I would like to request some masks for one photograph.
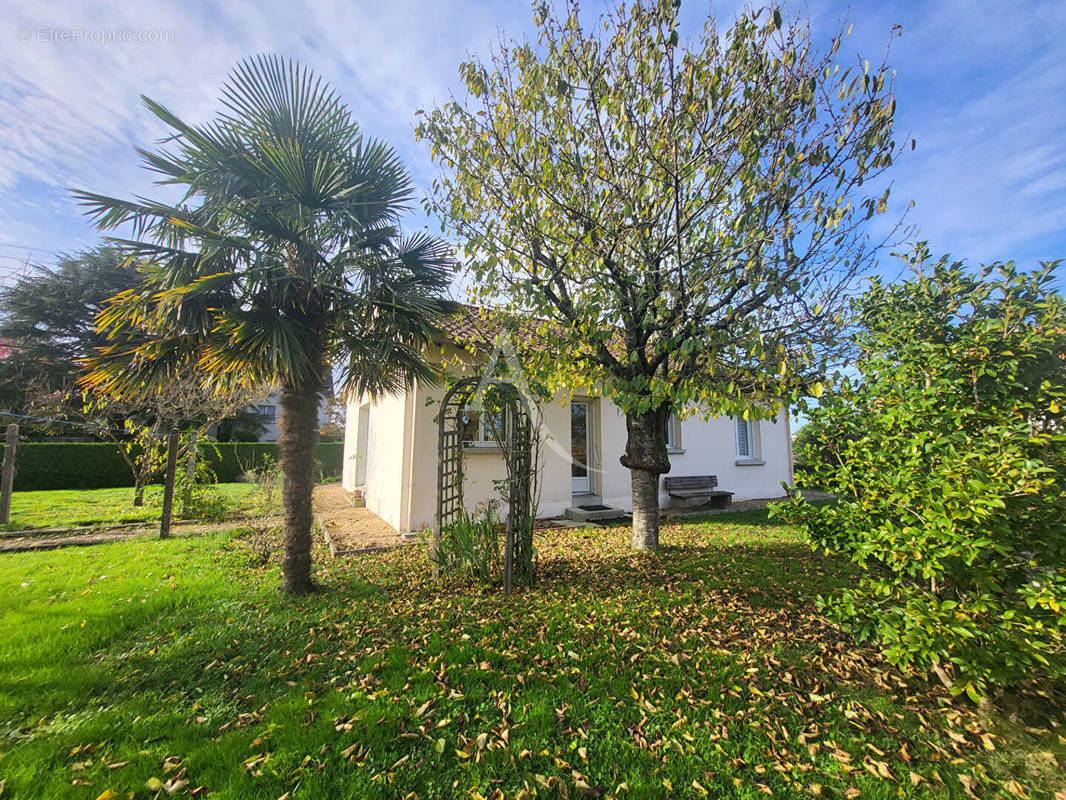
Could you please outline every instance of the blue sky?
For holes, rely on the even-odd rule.
[[[243,56],[277,51],[305,62],[338,88],[367,132],[397,146],[420,187],[428,187],[435,171],[424,146],[413,140],[414,111],[443,99],[458,85],[455,69],[468,52],[483,52],[501,32],[520,38],[532,29],[529,5],[522,0],[329,0],[304,8],[287,0],[235,0],[218,5],[195,0],[183,3],[31,2],[6,10],[0,34],[0,276],[20,270],[26,259],[48,263],[56,251],[70,251],[93,244],[97,236],[66,193],[70,185],[120,196],[151,193],[150,176],[139,167],[133,145],[149,146],[166,132],[140,104],[141,92],[162,102],[190,121],[203,121],[217,109],[216,95],[228,72]],[[1060,2],[950,0],[852,3],[811,0],[784,5],[788,14],[810,13],[816,42],[826,45],[846,15],[856,26],[841,55],[879,60],[895,23],[902,26],[902,37],[893,38],[890,62],[897,71],[898,139],[916,138],[918,150],[906,153],[891,173],[897,207],[914,200],[909,219],[937,253],[948,252],[975,262],[1013,258],[1026,265],[1066,255],[1066,6]],[[682,11],[690,33],[711,12],[723,23],[734,18],[740,4],[683,0]],[[585,0],[586,11],[599,10],[599,0]]]

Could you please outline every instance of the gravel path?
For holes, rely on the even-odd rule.
[[[395,546],[411,543],[383,520],[365,508],[355,508],[349,503],[342,485],[334,483],[315,487],[314,504],[316,517],[324,524],[331,540],[338,552]]]

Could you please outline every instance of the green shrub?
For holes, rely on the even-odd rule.
[[[821,600],[822,609],[861,639],[880,642],[892,663],[935,672],[953,691],[983,699],[993,687],[1015,684],[1028,678],[1065,676],[1066,581],[1066,302],[1053,288],[1054,264],[1024,275],[1010,264],[984,268],[978,275],[943,260],[930,266],[926,249],[920,248],[913,260],[918,276],[895,287],[876,282],[860,302],[859,381],[824,399],[812,416],[812,447],[835,456],[811,462],[799,485],[824,488],[839,498],[835,505],[816,507],[800,500],[775,507],[774,514],[804,529],[814,548],[846,555],[863,569],[858,584]]]
[[[188,485],[185,479],[176,479],[173,511],[174,517],[180,519],[191,519],[209,521],[222,521],[234,508],[219,489],[212,485],[194,484]],[[164,492],[162,487],[154,487],[146,492],[145,503],[148,508],[162,510]]]
[[[441,531],[440,548],[435,555],[429,547],[429,556],[442,574],[453,573],[473,578],[490,585],[499,571],[500,553],[500,523],[493,507],[489,505],[482,510],[474,513],[461,512],[459,519]]]
[[[133,486],[132,475],[116,446],[110,443],[71,443],[21,442],[17,453],[14,491],[60,489],[91,489]],[[278,461],[277,443],[217,443],[205,451],[204,461],[216,475],[218,482],[226,483],[241,480],[246,472],[254,471],[269,461]],[[332,477],[341,473],[343,442],[321,442],[316,445],[315,456],[324,478]],[[4,449],[0,445],[0,459]]]
[[[817,416],[806,423],[794,436],[792,445],[795,473],[806,474],[819,464],[838,464],[840,453],[849,441],[861,435],[861,428],[853,428],[837,427],[830,430],[822,428],[831,422],[826,416]],[[834,419],[831,424],[844,425],[844,420]]]

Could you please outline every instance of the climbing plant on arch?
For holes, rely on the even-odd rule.
[[[515,579],[531,585],[533,578],[533,532],[536,510],[535,439],[529,402],[513,384],[499,379],[467,378],[458,381],[449,388],[442,399],[438,422],[438,464],[437,503],[432,547],[435,573],[438,568],[441,539],[464,512],[464,429],[471,413],[491,415],[497,422],[492,428],[495,442],[499,446],[506,470],[504,488],[507,504],[503,573],[504,594],[511,594]]]

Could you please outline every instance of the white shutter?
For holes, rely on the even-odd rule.
[[[736,418],[736,431],[737,453],[738,457],[743,458],[753,458],[752,446],[751,425],[750,421],[745,420],[741,418]]]

